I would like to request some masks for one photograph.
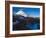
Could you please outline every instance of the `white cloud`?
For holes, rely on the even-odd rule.
[[[27,17],[27,14],[21,10],[17,12],[16,15],[20,15],[26,17]]]

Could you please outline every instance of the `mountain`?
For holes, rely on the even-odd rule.
[[[17,12],[16,15],[20,15],[26,17],[27,17],[27,14],[21,10]]]
[[[38,16],[36,17],[32,15],[29,15],[29,16],[23,11],[21,10],[16,13],[15,14],[14,16],[13,14],[13,22],[15,22],[17,20],[21,22],[22,20],[22,22],[25,21],[26,21],[26,23],[38,22],[39,24],[39,17]]]

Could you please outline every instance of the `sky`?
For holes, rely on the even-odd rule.
[[[40,15],[40,8],[31,8],[19,7],[13,7],[13,14],[14,14],[21,10],[27,14],[29,16],[39,17]]]

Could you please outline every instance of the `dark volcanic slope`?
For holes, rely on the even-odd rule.
[[[40,23],[40,19],[38,18],[29,17],[25,17],[20,15],[15,15],[17,16],[13,16],[13,30],[30,30],[27,28],[25,28],[25,24],[26,25],[30,23],[31,24],[35,23],[39,24]]]

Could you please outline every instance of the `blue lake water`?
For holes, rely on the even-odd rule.
[[[24,26],[29,29],[34,30],[40,29],[40,24],[36,23],[30,23]]]

